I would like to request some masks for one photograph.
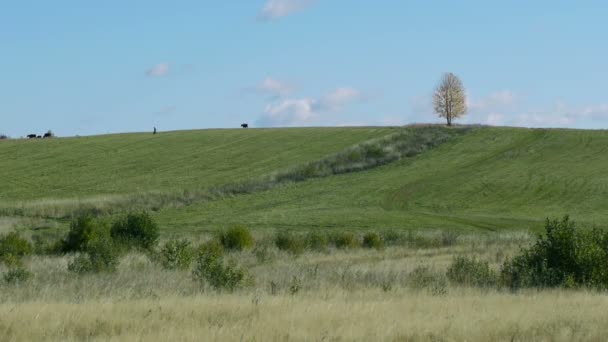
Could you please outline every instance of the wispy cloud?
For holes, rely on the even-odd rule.
[[[152,67],[146,71],[146,75],[149,77],[162,77],[168,75],[170,72],[170,66],[168,63],[164,62],[156,65]]]
[[[341,87],[317,99],[308,97],[296,99],[280,99],[266,105],[263,116],[257,121],[260,126],[269,126],[273,127],[280,126],[294,126],[310,124],[319,120],[322,114],[341,111],[347,105],[362,99],[362,93],[354,88],[346,87]]]
[[[271,77],[268,77],[263,80],[256,86],[244,89],[247,92],[251,92],[271,97],[272,98],[286,97],[294,91],[294,87],[291,83]]]
[[[311,6],[316,0],[268,0],[258,16],[258,20],[266,21],[275,20],[303,10]]]

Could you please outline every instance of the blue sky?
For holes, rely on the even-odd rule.
[[[468,92],[469,114],[459,122],[540,127],[608,128],[608,46],[607,3],[602,1],[414,1],[392,0],[363,1],[343,0],[140,1],[24,0],[3,2],[0,14],[0,68],[0,132],[15,137],[52,130],[63,136],[118,132],[184,129],[224,127],[238,127],[243,121],[255,126],[392,125],[420,122],[441,122],[432,112],[431,95],[443,71],[459,74]]]

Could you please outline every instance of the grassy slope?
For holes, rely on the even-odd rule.
[[[169,132],[158,134],[124,134],[89,137],[36,140],[13,140],[0,142],[0,201],[5,202],[46,198],[60,199],[65,198],[134,193],[142,191],[170,191],[219,185],[269,173],[276,170],[319,158],[365,140],[385,135],[394,130],[389,128],[296,128],[289,129],[209,130]]]
[[[608,158],[608,131],[518,129],[514,128],[485,128],[453,140],[418,157],[368,171],[315,180],[279,188],[270,191],[201,204],[178,210],[165,210],[157,215],[163,226],[174,229],[211,230],[233,223],[245,223],[256,228],[338,228],[355,229],[378,228],[474,228],[482,230],[494,230],[506,228],[539,228],[544,217],[571,214],[576,220],[604,225],[608,223]]]

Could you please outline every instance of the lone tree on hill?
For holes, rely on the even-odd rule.
[[[433,96],[433,103],[435,112],[440,116],[438,117],[446,118],[448,126],[451,126],[453,119],[460,117],[466,114],[467,110],[465,91],[461,80],[457,76],[452,73],[445,73]]]

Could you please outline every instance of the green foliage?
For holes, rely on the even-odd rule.
[[[379,234],[375,232],[367,232],[363,237],[362,246],[365,248],[371,248],[375,249],[380,250],[384,248],[384,242]]]
[[[286,251],[294,255],[299,255],[303,253],[305,249],[306,245],[305,241],[302,237],[289,232],[284,231],[280,231],[275,238],[275,244],[277,248],[281,250]]]
[[[355,248],[359,246],[359,242],[355,234],[351,232],[337,232],[330,235],[330,241],[336,248],[341,249]]]
[[[497,277],[494,271],[490,269],[489,264],[487,261],[478,260],[464,256],[459,256],[454,259],[452,263],[448,268],[446,274],[448,279],[454,284],[463,286],[487,288],[495,285],[496,283]]]
[[[81,213],[71,221],[69,231],[62,244],[62,252],[67,253],[81,251],[85,251],[90,241],[96,238],[101,233],[100,228],[95,222],[92,216],[87,213]]]
[[[114,222],[111,228],[111,235],[113,239],[129,247],[134,247],[149,250],[153,249],[156,245],[159,238],[159,228],[150,215],[146,212],[142,212],[140,213],[130,213]]]
[[[161,248],[159,252],[159,259],[161,264],[164,268],[173,270],[177,269],[181,270],[185,270],[189,268],[192,262],[193,256],[193,252],[190,243],[187,239],[173,239],[166,242]]]
[[[193,272],[193,278],[202,284],[206,283],[216,290],[226,290],[231,292],[246,284],[247,276],[246,271],[242,268],[233,260],[227,262],[222,258],[223,250],[222,246],[213,241],[202,246],[198,252]]]
[[[68,270],[77,274],[107,272],[115,272],[119,263],[119,250],[112,239],[107,235],[100,235],[88,242],[86,252],[82,253],[74,258],[68,265]]]
[[[320,252],[322,251],[326,251],[329,243],[327,234],[314,230],[309,232],[306,236],[306,246],[311,250]]]
[[[574,222],[566,216],[561,220],[547,220],[545,226],[546,235],[539,237],[538,241],[531,247],[523,250],[521,254],[504,262],[501,272],[501,283],[512,289],[527,287],[543,288],[548,287],[590,287],[602,289],[608,289],[608,231],[599,229],[583,230],[577,228]]]
[[[32,252],[32,248],[31,244],[27,240],[23,238],[16,232],[11,232],[7,234],[0,235],[0,262],[6,261],[12,258],[20,258],[24,256],[30,255]]]
[[[228,250],[236,250],[240,251],[253,247],[254,241],[249,229],[242,225],[236,225],[231,228],[225,231],[220,233],[219,239],[224,248]]]

